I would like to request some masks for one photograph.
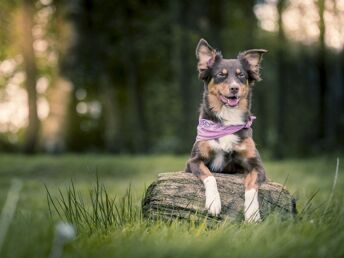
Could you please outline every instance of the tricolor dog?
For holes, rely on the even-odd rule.
[[[245,220],[250,221],[260,221],[258,197],[258,187],[265,179],[265,171],[260,157],[252,137],[251,125],[255,117],[250,113],[252,90],[253,84],[261,79],[259,72],[262,55],[268,51],[261,49],[254,49],[239,53],[236,59],[226,59],[202,38],[196,47],[196,55],[198,62],[199,77],[204,83],[204,90],[203,99],[200,110],[199,123],[197,129],[197,137],[192,149],[191,157],[188,161],[186,171],[191,172],[204,182],[205,190],[205,207],[211,215],[218,216],[221,211],[221,197],[218,192],[216,180],[211,172],[230,173],[245,173],[244,185],[245,189],[245,200],[244,204]]]

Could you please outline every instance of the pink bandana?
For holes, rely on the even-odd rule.
[[[197,134],[196,141],[204,141],[208,140],[217,139],[224,136],[236,133],[237,132],[244,128],[250,128],[253,122],[256,118],[255,116],[249,116],[249,119],[246,124],[236,125],[222,125],[206,119],[200,119],[197,128]]]

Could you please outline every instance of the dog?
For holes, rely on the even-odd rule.
[[[230,173],[241,173],[245,174],[244,182],[245,192],[244,212],[246,221],[257,222],[261,220],[258,199],[258,186],[266,180],[265,169],[252,137],[251,125],[255,117],[250,113],[251,106],[252,88],[255,82],[261,80],[260,73],[260,65],[263,55],[268,50],[260,49],[248,50],[238,54],[237,59],[224,59],[222,54],[209,45],[206,40],[201,39],[196,48],[197,66],[200,78],[204,83],[203,99],[200,109],[199,123],[197,129],[197,137],[192,149],[190,158],[187,163],[186,172],[191,172],[203,181],[205,189],[205,206],[210,215],[217,216],[221,213],[221,201],[216,180],[211,172]]]

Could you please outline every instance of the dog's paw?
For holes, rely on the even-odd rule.
[[[250,222],[260,222],[261,220],[259,208],[258,195],[258,191],[255,189],[251,189],[247,191],[245,191],[245,201],[244,205],[245,211],[245,221]]]
[[[216,195],[208,196],[206,196],[206,208],[208,211],[208,213],[214,216],[218,216],[220,214],[221,210],[221,202],[219,194],[217,193]]]
[[[221,202],[219,193],[217,188],[217,184],[215,179],[213,176],[209,176],[204,180],[205,190],[206,202],[205,206],[208,211],[208,213],[214,216],[218,216],[220,214],[221,210]]]

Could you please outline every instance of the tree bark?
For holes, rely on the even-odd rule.
[[[197,218],[202,219],[206,217],[210,220],[215,219],[206,213],[205,206],[205,190],[202,182],[191,173],[179,172],[174,173],[163,173],[159,174],[157,180],[150,185],[147,190],[142,204],[143,208],[143,216],[154,219],[164,219],[179,218],[184,219]],[[244,194],[243,175],[235,175],[214,173],[217,182],[222,204],[222,210],[220,215],[216,220],[222,220],[239,221],[244,219]],[[260,186],[258,195],[260,206],[260,212],[263,219],[272,212],[276,212],[285,217],[290,217],[296,215],[296,201],[282,185],[274,182],[267,182]]]
[[[37,107],[37,94],[36,89],[37,69],[34,50],[33,47],[33,34],[32,36],[34,6],[32,1],[28,0],[23,0],[22,4],[21,21],[21,27],[20,40],[22,52],[24,63],[24,67],[26,75],[26,80],[25,84],[28,96],[28,126],[26,132],[24,145],[22,150],[26,153],[33,153],[36,151],[38,139],[39,131],[39,121]]]

